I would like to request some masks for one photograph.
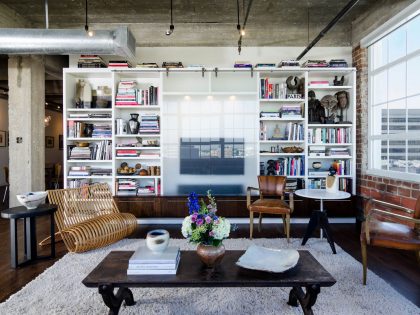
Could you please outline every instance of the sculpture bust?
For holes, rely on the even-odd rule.
[[[323,107],[321,106],[321,102],[317,99],[314,91],[309,91],[308,94],[309,99],[308,104],[308,113],[309,123],[325,123],[325,111]]]
[[[279,129],[278,125],[277,123],[273,133],[272,139],[276,140],[281,139],[281,135],[280,128]]]

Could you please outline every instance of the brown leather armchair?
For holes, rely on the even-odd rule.
[[[263,213],[282,215],[284,231],[289,243],[290,229],[290,216],[294,209],[293,191],[289,193],[289,204],[284,199],[286,183],[286,176],[258,176],[259,188],[249,187],[247,189],[247,207],[250,212],[250,239],[252,239],[254,212],[259,213],[259,226],[258,224],[259,231],[261,230],[262,216]],[[251,204],[251,192],[254,190],[259,191],[260,198]],[[279,198],[272,198],[266,199],[263,197],[281,197]]]
[[[420,264],[420,196],[417,200],[414,210],[382,201],[373,199],[368,201],[365,210],[366,221],[362,223],[362,228],[360,237],[361,245],[363,268],[363,284],[366,285],[367,263],[367,245],[415,251]],[[395,211],[404,213],[404,215],[396,213]]]

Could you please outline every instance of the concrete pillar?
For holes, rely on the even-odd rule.
[[[44,125],[45,111],[45,57],[29,55],[31,56],[10,56],[8,63],[9,99],[9,129],[10,145],[9,149],[10,189],[10,206],[13,207],[19,204],[16,198],[16,194],[34,191],[45,190],[45,129]]]

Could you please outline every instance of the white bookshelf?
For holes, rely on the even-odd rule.
[[[255,133],[246,154],[253,154],[252,166],[257,161],[251,178],[255,178],[255,182],[245,183],[251,185],[256,183],[256,178],[260,171],[260,162],[294,157],[304,159],[304,173],[287,177],[302,179],[307,186],[309,181],[323,176],[309,176],[309,170],[313,162],[317,161],[326,166],[337,160],[349,160],[351,164],[351,175],[339,175],[340,178],[353,180],[351,192],[355,193],[356,131],[355,127],[356,117],[355,105],[356,99],[355,89],[356,75],[354,68],[326,68],[318,69],[304,68],[292,69],[266,68],[250,69],[219,68],[217,74],[214,68],[194,68],[172,69],[168,72],[164,69],[64,69],[63,115],[64,155],[64,183],[67,188],[69,180],[87,179],[91,182],[107,182],[112,189],[114,195],[118,195],[115,183],[120,179],[134,179],[141,184],[154,185],[155,193],[145,195],[165,195],[164,187],[169,178],[164,176],[166,172],[164,160],[168,158],[179,158],[179,153],[168,148],[183,136],[178,133],[174,139],[167,130],[172,130],[172,119],[179,119],[177,123],[181,124],[182,111],[172,112],[171,105],[193,101],[201,105],[203,101],[223,104],[218,110],[227,115],[232,115],[228,111],[231,102],[248,104],[256,114],[255,119]],[[346,91],[349,95],[349,106],[346,119],[352,123],[330,124],[312,123],[308,121],[308,90],[313,90],[319,100],[327,94],[333,95],[339,91]],[[139,86],[145,88],[151,85],[158,87],[158,105],[115,105],[115,99],[119,80],[135,80]],[[78,79],[83,79],[90,83],[93,89],[105,85],[112,88],[112,108],[75,108],[73,100],[76,84]],[[268,78],[273,83],[284,84],[288,76],[295,76],[305,79],[303,99],[284,98],[260,98],[260,84],[262,78]],[[117,134],[115,120],[120,117],[128,122],[131,113],[139,114],[139,122],[142,114],[155,114],[159,116],[160,130],[159,134],[140,133],[136,134]],[[109,139],[112,144],[112,159],[98,160],[69,159],[67,146],[82,142],[93,143]],[[88,123],[110,123],[112,130],[112,138],[68,137],[67,128],[69,120]],[[351,139],[345,143],[308,143],[308,130],[316,128],[345,128],[350,130]],[[118,175],[117,169],[123,161],[133,168],[139,162],[143,167],[156,166],[160,167],[160,176]],[[68,170],[74,166],[108,167],[112,169],[111,176],[68,176]],[[277,124],[282,132],[289,123],[302,125],[302,139],[271,139],[273,131]],[[302,105],[302,117],[260,117],[260,111],[277,111],[288,105]],[[328,149],[344,147],[349,150],[349,156],[327,156],[317,157],[309,156],[309,149],[314,146],[323,146]],[[70,114],[79,114],[111,113],[111,118],[70,118]],[[303,153],[283,153],[281,147],[296,146],[303,148]],[[117,150],[135,150],[139,156],[117,156]],[[266,139],[260,139],[259,128],[260,122],[267,126],[268,134]],[[158,146],[132,146],[140,140],[145,142],[154,140]],[[330,86],[311,86],[310,81],[329,80]],[[333,86],[332,82],[336,76],[340,79],[344,75],[345,81],[343,86]],[[168,168],[169,177],[173,176]]]

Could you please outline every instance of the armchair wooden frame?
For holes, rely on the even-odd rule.
[[[108,245],[120,240],[134,232],[137,226],[137,219],[133,214],[127,213],[120,213],[115,203],[108,185],[109,184],[103,183],[79,188],[52,190],[48,190],[48,196],[50,203],[58,205],[58,209],[55,214],[55,219],[61,237],[70,252],[82,252]]]
[[[370,199],[367,203],[365,213],[364,232],[362,228],[363,235],[361,235],[361,248],[363,268],[363,284],[366,285],[367,275],[367,245],[371,245],[371,237],[370,224],[373,219],[373,216],[376,214],[388,219],[395,219],[406,224],[414,224],[414,230],[420,240],[420,219],[412,217],[409,217],[416,214],[416,211],[405,207],[382,201],[374,199]],[[410,246],[404,245],[398,246],[388,246],[391,247],[415,251],[418,262],[420,265],[420,243],[417,245]],[[388,210],[399,210],[411,216],[402,215],[397,213],[391,212]],[[378,204],[382,209],[375,208]],[[420,204],[419,199],[416,206]]]
[[[288,243],[290,238],[290,215],[294,210],[294,199],[293,192],[289,191],[283,191],[280,197],[281,201],[285,201],[285,193],[289,194],[289,203],[290,213],[285,213],[281,214],[283,222],[284,233],[285,233]],[[252,203],[251,201],[252,191],[259,191],[259,199],[262,200],[264,199],[264,195],[262,193],[260,188],[252,187],[248,186],[247,189],[247,196],[246,200],[247,204],[247,207],[250,212],[250,240],[253,236],[254,216],[254,212],[258,211],[251,211],[250,207]],[[259,218],[258,231],[261,231],[262,220],[262,216],[263,212],[259,212]],[[265,213],[274,213],[269,211]]]

